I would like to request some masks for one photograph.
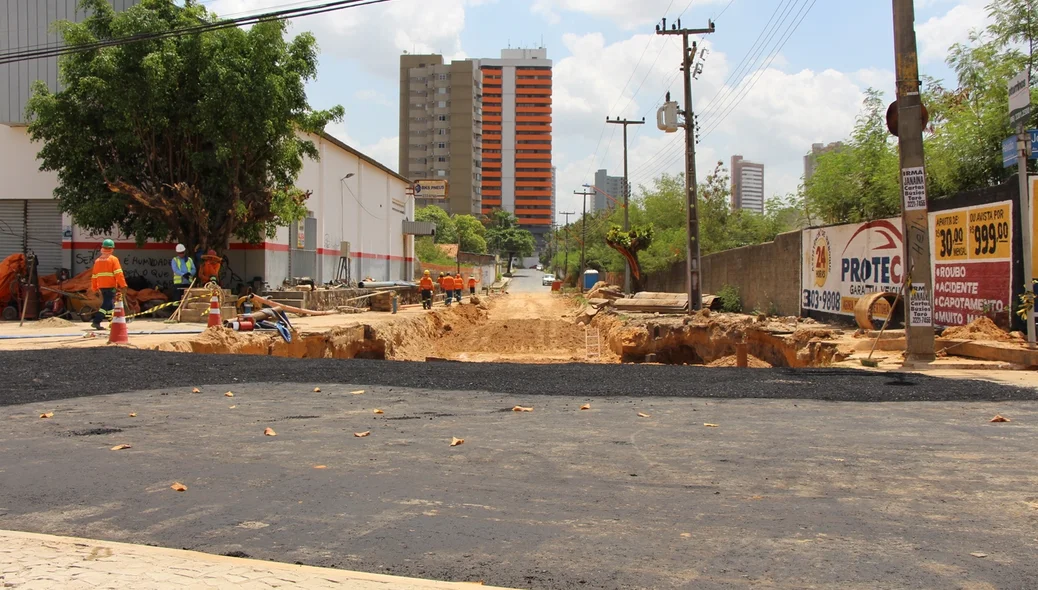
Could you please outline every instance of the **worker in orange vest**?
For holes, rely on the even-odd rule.
[[[127,285],[120,262],[114,254],[114,241],[110,239],[105,239],[102,244],[101,254],[94,262],[91,278],[91,287],[92,291],[101,293],[102,301],[100,308],[93,316],[92,327],[96,330],[102,330],[101,322],[105,319],[105,312],[111,313],[114,307],[114,298],[116,289],[126,290]]]
[[[464,287],[464,282],[460,273],[460,272],[455,275],[454,279],[455,295],[455,300],[460,304],[462,300],[462,296]]]
[[[443,289],[445,293],[445,305],[449,307],[451,304],[455,289],[454,286],[454,279],[450,274],[445,274],[442,284]]]
[[[444,277],[445,276],[443,272],[440,272],[437,279],[437,287],[441,290],[439,291],[443,291],[444,287],[443,285]],[[445,303],[446,301],[446,293],[445,295]]]
[[[211,249],[201,257],[203,261],[199,277],[203,285],[207,284],[212,280],[219,281],[219,274],[222,262],[222,258],[218,256],[215,250]]]
[[[432,309],[434,284],[429,270],[425,270],[419,284],[423,309]]]
[[[476,296],[476,287],[477,281],[474,275],[469,275],[468,282],[468,287],[470,292],[470,296]]]

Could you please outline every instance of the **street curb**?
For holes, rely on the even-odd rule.
[[[185,566],[243,568],[278,576],[287,574],[296,579],[280,578],[281,588],[311,588],[309,581],[334,584],[345,590],[369,590],[391,588],[398,590],[451,590],[495,587],[483,586],[477,582],[445,582],[352,571],[215,555],[193,551],[114,542],[13,531],[0,530],[0,581],[15,587],[43,580],[61,587],[73,581],[89,563],[110,565],[121,561],[128,564],[143,559],[160,562],[159,566],[151,571],[183,571]],[[31,558],[45,550],[56,551],[66,558],[65,564],[49,562],[37,567]],[[172,588],[176,586],[160,583],[148,584],[146,580],[137,579],[136,588]],[[246,587],[251,583],[247,580],[239,586]],[[228,584],[220,578],[221,588]],[[203,577],[197,582],[205,583]]]

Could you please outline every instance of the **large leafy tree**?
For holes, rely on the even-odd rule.
[[[306,157],[317,159],[318,151],[302,134],[321,132],[328,122],[342,118],[343,109],[313,110],[307,102],[304,84],[317,74],[316,40],[308,32],[286,41],[284,21],[259,22],[248,30],[230,28],[121,44],[68,55],[59,61],[63,90],[54,94],[38,82],[28,106],[30,136],[43,144],[39,154],[43,169],[58,172],[59,185],[55,192],[61,207],[81,226],[101,233],[115,228],[140,240],[173,238],[191,247],[223,249],[233,236],[254,242],[304,215],[307,193],[293,186]],[[74,46],[101,41],[114,41],[138,34],[170,32],[218,20],[194,0],[179,6],[169,0],[145,0],[117,15],[106,0],[81,0],[79,7],[91,15],[81,23],[59,23],[65,45]]]
[[[459,215],[454,216],[454,222],[458,232],[458,242],[461,251],[476,254],[486,254],[488,249],[486,238],[486,227],[475,217],[471,215]]]
[[[494,212],[486,231],[486,240],[489,250],[508,258],[507,273],[511,272],[512,258],[516,256],[530,256],[534,253],[535,244],[533,236],[530,232],[519,227],[518,221],[514,215],[506,211],[499,210]]]
[[[433,222],[436,226],[436,233],[434,237],[435,243],[450,244],[454,244],[458,243],[458,232],[454,221],[444,209],[434,205],[428,205],[417,210],[415,214],[416,221],[425,222]]]

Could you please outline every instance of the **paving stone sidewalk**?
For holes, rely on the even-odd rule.
[[[304,588],[308,590],[336,589],[341,590],[454,590],[484,587],[474,583],[450,583],[391,576],[219,556],[196,552],[112,542],[0,530],[0,588],[33,589],[97,590],[112,589],[159,590],[200,588],[231,589]]]

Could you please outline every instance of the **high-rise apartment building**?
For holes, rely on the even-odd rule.
[[[476,62],[465,60],[444,64],[442,55],[401,55],[400,79],[399,174],[414,180],[448,180],[448,196],[446,200],[416,198],[417,207],[435,203],[452,214],[478,214],[482,213],[481,192],[482,126],[481,113],[481,73]]]
[[[820,143],[816,143],[812,144],[811,153],[804,156],[804,181],[809,180],[813,175],[817,166],[818,158],[823,154],[842,149],[844,144],[841,142],[833,142],[827,145]]]
[[[483,74],[484,139],[483,144],[483,213],[489,215],[497,208],[515,213],[520,225],[533,233],[539,247],[544,243],[553,221],[552,111],[552,62],[547,59],[547,50],[543,48],[502,50],[500,59],[480,59],[479,63]]]
[[[731,203],[733,211],[741,209],[751,210],[763,213],[764,209],[764,165],[744,160],[741,155],[734,155],[731,159],[731,176],[732,180]]]
[[[624,177],[609,176],[607,170],[601,169],[596,172],[595,176],[594,185],[600,190],[595,192],[593,202],[592,212],[597,212],[614,207],[623,202],[624,188]],[[601,194],[603,192],[609,195]],[[609,197],[616,200],[611,200]]]
[[[400,111],[400,173],[414,180],[445,178],[449,180],[449,212],[491,215],[495,210],[502,209],[514,213],[520,225],[533,233],[540,247],[552,227],[555,195],[551,149],[552,137],[552,65],[544,48],[502,50],[500,58],[463,60],[445,64],[439,55],[402,55],[401,60]]]

